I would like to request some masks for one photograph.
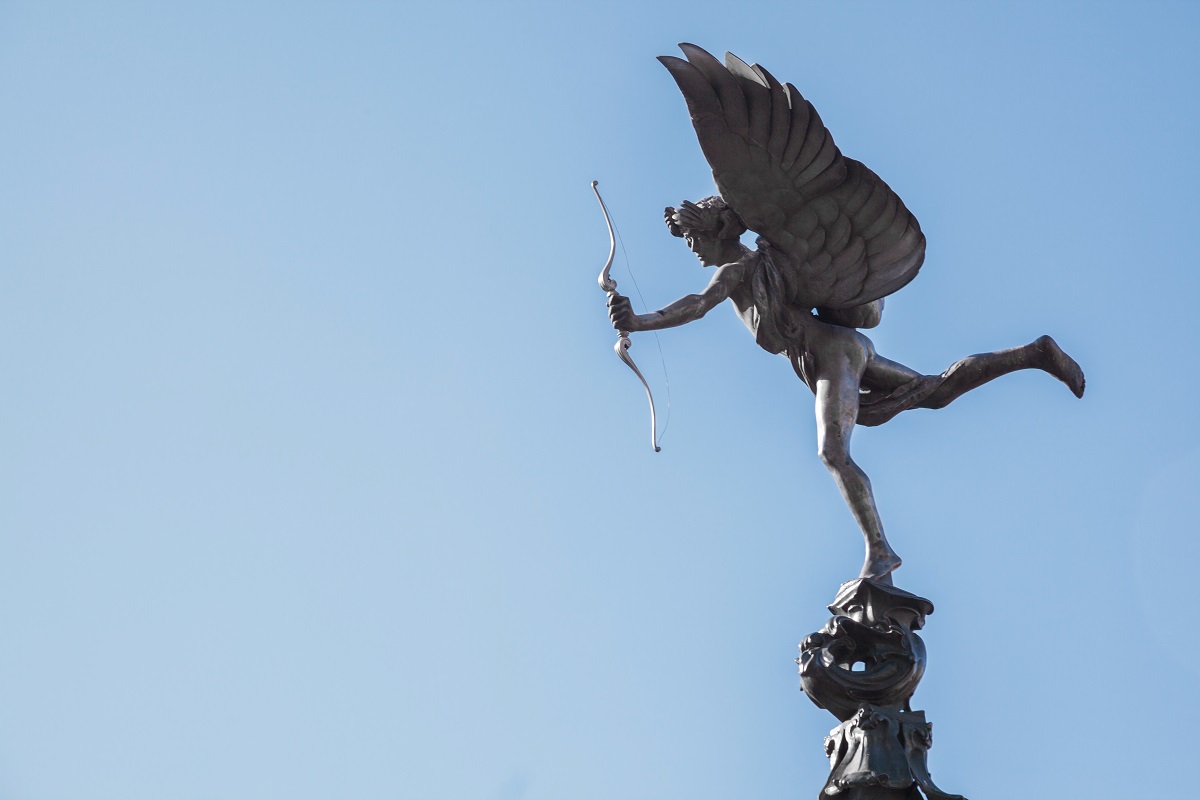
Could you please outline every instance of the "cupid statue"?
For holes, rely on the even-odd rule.
[[[911,408],[942,408],[963,394],[1002,375],[1021,369],[1040,369],[1061,380],[1079,398],[1086,387],[1081,367],[1047,335],[1018,348],[969,356],[938,375],[925,375],[877,353],[871,341],[859,331],[880,324],[884,298],[913,280],[925,258],[925,238],[915,217],[885,182],[861,162],[843,156],[814,108],[791,84],[781,84],[766,70],[727,53],[724,65],[698,46],[681,44],[687,59],[660,57],[682,91],[699,141],[721,194],[664,210],[670,234],[682,238],[704,267],[717,268],[706,288],[647,315],[634,313],[627,298],[610,290],[608,305],[612,325],[621,333],[669,328],[697,320],[727,299],[763,349],[784,356],[815,395],[818,453],[835,480],[865,538],[866,556],[860,577],[885,580],[902,562],[886,539],[868,477],[850,456],[850,439],[855,423],[874,427]],[[758,234],[756,250],[745,247],[739,238],[748,229]]]

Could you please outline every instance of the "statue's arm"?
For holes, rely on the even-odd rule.
[[[710,310],[728,298],[743,278],[745,268],[739,261],[718,267],[709,284],[701,293],[687,295],[657,311],[639,315],[632,311],[628,298],[615,293],[609,300],[609,315],[615,329],[631,332],[656,330],[679,326],[701,318]]]

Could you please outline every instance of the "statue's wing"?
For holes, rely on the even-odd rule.
[[[782,85],[760,65],[750,66],[728,53],[725,66],[701,48],[687,43],[679,45],[688,59],[660,56],[684,95],[701,146],[722,196],[747,224],[784,255],[786,303],[810,307],[847,308],[875,300],[898,290],[915,276],[924,259],[925,238],[916,219],[887,184],[863,164],[842,155],[813,107],[791,84]]]

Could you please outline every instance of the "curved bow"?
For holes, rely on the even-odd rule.
[[[658,443],[655,406],[650,387],[628,352],[632,344],[627,331],[618,331],[618,340],[614,347],[616,354],[634,373],[644,387],[650,407],[652,444],[655,452],[660,452],[661,448]],[[616,293],[617,283],[609,274],[614,259],[616,243],[614,228],[608,211],[598,189],[598,181],[593,180],[591,185],[602,210],[610,237],[610,250],[604,266],[598,278],[599,285],[610,300]]]

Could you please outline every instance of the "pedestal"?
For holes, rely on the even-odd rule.
[[[965,800],[960,796],[942,792],[933,782],[927,767],[927,753],[932,744],[932,727],[921,711],[912,711],[909,702],[924,672],[926,657],[924,642],[916,634],[934,608],[930,601],[881,581],[860,579],[843,584],[829,610],[833,615],[822,629],[801,642],[799,663],[802,689],[816,705],[829,711],[841,722],[824,741],[832,769],[818,800],[921,800],[922,795],[929,800]]]

